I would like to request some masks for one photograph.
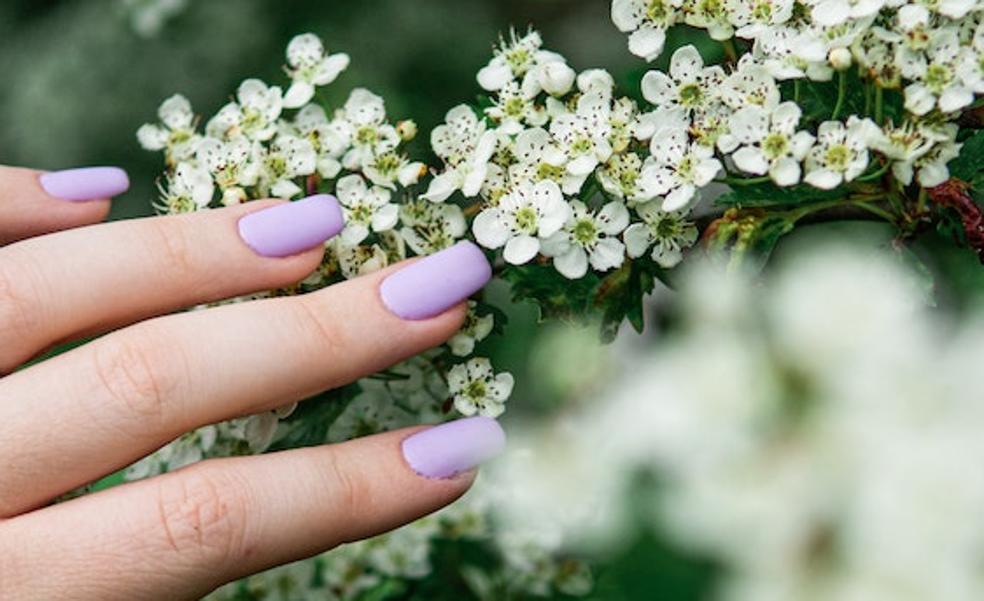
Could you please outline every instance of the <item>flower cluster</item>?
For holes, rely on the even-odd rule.
[[[604,400],[511,439],[516,452],[498,465],[490,485],[504,521],[515,528],[556,529],[569,546],[613,552],[654,521],[689,556],[697,555],[723,567],[714,598],[736,601],[770,599],[960,600],[984,586],[979,568],[984,525],[978,510],[984,482],[973,461],[984,452],[979,383],[970,375],[984,357],[980,344],[984,314],[970,315],[957,331],[922,304],[911,274],[889,258],[848,250],[840,240],[802,254],[768,281],[724,276],[718,267],[700,266],[682,285],[683,324],[653,355],[623,357],[624,368]],[[630,487],[641,473],[655,473],[659,491],[650,498]],[[640,499],[654,499],[634,514]]]

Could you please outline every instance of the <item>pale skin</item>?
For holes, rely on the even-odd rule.
[[[391,432],[342,444],[249,457],[205,461],[178,471],[55,505],[54,498],[121,469],[186,432],[210,423],[273,409],[368,375],[448,340],[463,323],[465,304],[423,321],[403,321],[386,310],[378,295],[379,282],[399,266],[304,296],[257,301],[192,312],[179,312],[190,306],[288,285],[304,278],[321,263],[321,249],[286,258],[264,258],[251,251],[235,233],[240,217],[280,201],[265,201],[193,214],[103,224],[111,200],[74,203],[51,198],[39,185],[37,171],[0,166],[0,544],[0,597],[6,600],[78,600],[197,599],[226,582],[395,528],[452,503],[472,485],[473,471],[446,479],[428,479],[412,471],[400,451],[400,443],[415,430]],[[94,341],[27,368],[21,366],[59,343],[100,335]]]

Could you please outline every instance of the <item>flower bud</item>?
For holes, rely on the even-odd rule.
[[[405,120],[399,122],[396,127],[396,130],[399,136],[404,142],[408,142],[414,139],[418,133],[418,125],[412,120]]]
[[[832,49],[829,54],[828,61],[833,68],[839,71],[843,71],[847,69],[851,66],[853,58],[851,52],[847,49],[842,47]]]
[[[539,78],[541,87],[549,94],[553,96],[562,96],[568,93],[574,85],[576,75],[573,69],[563,62],[558,61],[548,63],[542,67],[542,71]]]

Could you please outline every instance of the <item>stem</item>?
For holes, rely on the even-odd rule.
[[[749,186],[761,184],[772,181],[769,175],[751,178],[743,178],[725,177],[714,180],[717,183],[725,184],[731,186]]]
[[[724,52],[728,62],[734,64],[738,62],[738,53],[732,37],[721,42]]]
[[[793,99],[796,104],[800,104],[801,94],[801,80],[798,78],[793,81]]]
[[[884,111],[884,106],[883,89],[876,84],[875,95],[875,122],[879,125],[883,125]]]
[[[870,116],[872,113],[873,96],[871,83],[866,81],[865,84],[865,101],[864,114]]]
[[[879,179],[888,171],[891,166],[891,162],[887,162],[874,172],[869,174],[858,177],[855,181],[862,182],[866,182]]]
[[[858,201],[851,203],[855,206],[875,215],[876,215],[889,222],[894,223],[896,219],[894,215],[887,211],[879,207],[863,202]]]
[[[920,188],[917,203],[916,210],[917,216],[925,213],[928,201],[928,190],[925,188]]]
[[[846,87],[847,71],[845,70],[838,73],[838,91],[836,103],[831,116],[831,120],[837,120],[839,117],[844,105],[846,94]]]

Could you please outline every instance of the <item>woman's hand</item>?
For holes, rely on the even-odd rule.
[[[323,195],[292,203],[268,201],[193,214],[96,225],[108,213],[109,198],[127,190],[127,177],[121,170],[106,168],[43,174],[26,169],[0,168],[0,242],[9,244],[0,249],[0,374],[0,429],[0,599],[193,599],[231,580],[397,527],[452,502],[471,486],[474,466],[501,450],[505,437],[495,421],[476,417],[429,429],[394,432],[336,445],[257,456],[206,461],[169,474],[48,507],[53,498],[123,468],[184,433],[210,423],[273,409],[376,372],[445,341],[458,330],[466,313],[463,301],[487,283],[491,270],[481,250],[469,243],[305,296],[269,299],[156,318],[186,307],[292,284],[319,267],[325,242],[343,229],[342,213],[334,199]],[[19,366],[55,344],[110,331],[87,345],[18,371]]]

